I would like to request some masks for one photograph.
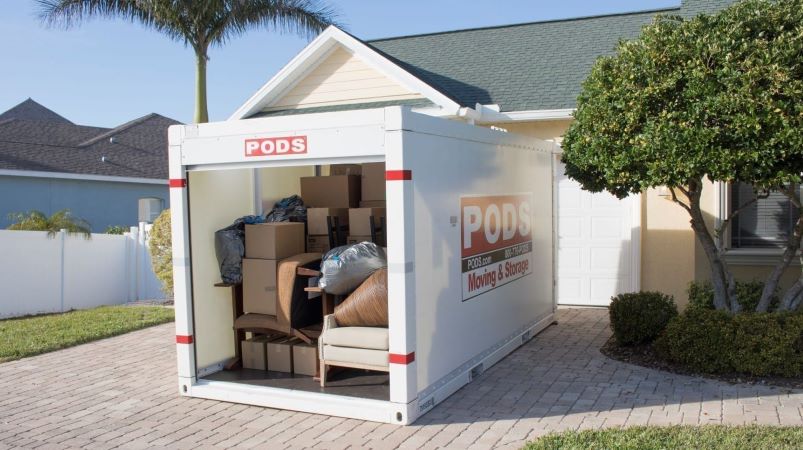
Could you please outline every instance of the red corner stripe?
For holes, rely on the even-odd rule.
[[[177,335],[176,338],[176,343],[181,344],[192,344],[193,342],[193,336],[191,335]]]
[[[394,353],[389,354],[389,362],[393,364],[398,364],[407,365],[411,363],[415,360],[415,351],[405,355],[401,354],[392,354]]]
[[[403,181],[412,179],[412,174],[411,170],[386,170],[386,181]]]
[[[169,182],[169,187],[172,188],[182,188],[186,187],[187,183],[187,179],[170,179]]]

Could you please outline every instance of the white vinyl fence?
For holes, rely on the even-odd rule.
[[[70,235],[65,232],[56,233],[55,237],[48,237],[46,232],[0,230],[0,318],[42,313],[60,312],[72,309],[84,309],[102,305],[121,304],[130,301],[160,299],[164,297],[161,287],[152,270],[147,245],[148,235],[151,225],[143,223],[123,235],[93,234],[89,240],[80,235]]]

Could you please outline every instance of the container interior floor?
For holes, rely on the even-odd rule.
[[[322,388],[319,381],[313,377],[279,372],[245,369],[225,370],[202,377],[202,379],[212,381],[221,381],[310,392],[314,392],[376,400],[389,401],[390,397],[389,384],[389,377],[387,373],[344,368],[332,373],[327,380],[327,386]]]

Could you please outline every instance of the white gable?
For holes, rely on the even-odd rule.
[[[428,100],[440,111],[437,115],[457,115],[461,106],[442,93],[411,74],[355,38],[334,27],[329,27],[231,116],[230,120],[246,118],[263,111],[270,111],[353,104],[423,99]]]

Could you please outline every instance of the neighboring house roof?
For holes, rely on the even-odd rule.
[[[50,172],[88,175],[166,180],[168,176],[167,137],[167,127],[180,122],[155,114],[149,114],[112,129],[78,125],[72,123],[30,99],[0,115],[0,170]],[[36,115],[20,114],[20,111],[38,111]],[[55,116],[62,120],[47,119]]]
[[[70,121],[38,103],[30,98],[8,110],[0,115],[0,122],[10,119],[32,120],[39,121],[50,121],[70,124]]]
[[[636,38],[642,27],[652,21],[656,14],[680,15],[685,17],[716,12],[735,0],[685,0],[681,6],[662,10],[548,21],[373,40],[365,42],[406,70],[464,106],[473,107],[477,104],[500,106],[502,112],[569,109],[574,108],[582,84],[596,59],[601,55],[612,54],[619,40]]]

